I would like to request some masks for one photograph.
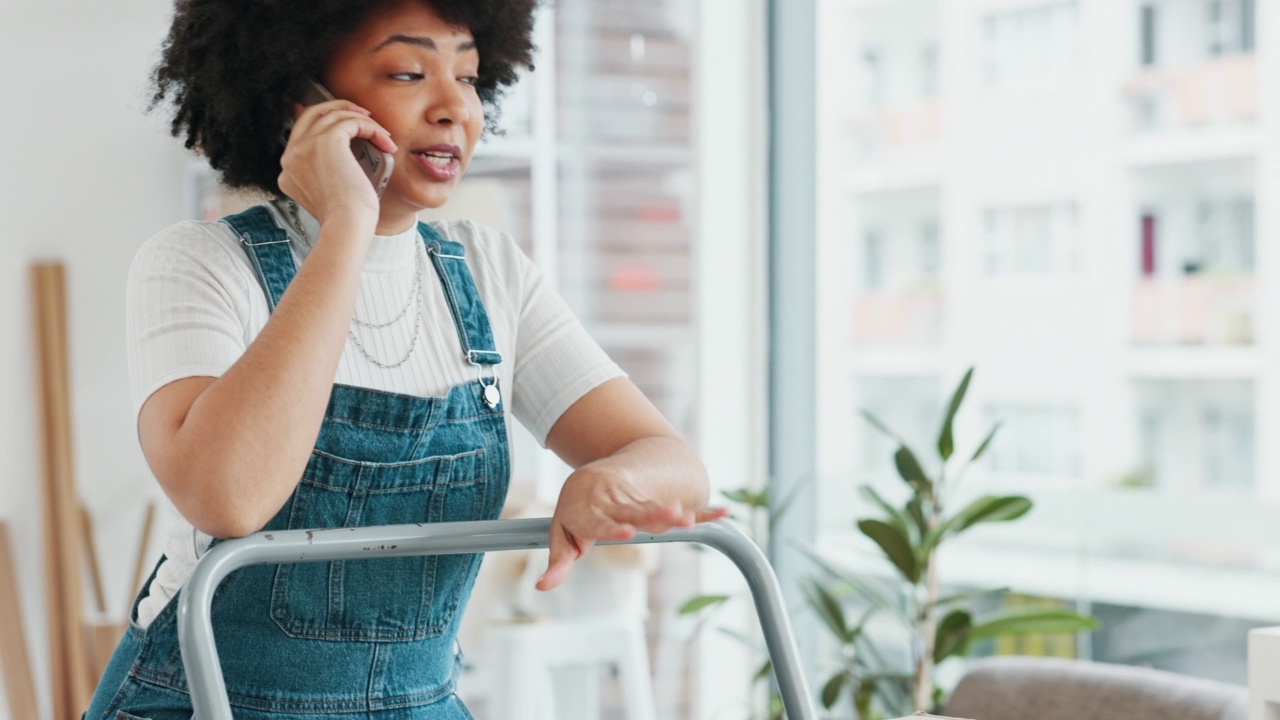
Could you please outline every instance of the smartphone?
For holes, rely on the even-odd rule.
[[[351,141],[351,149],[359,164],[371,182],[379,198],[382,196],[391,176],[394,166],[394,158],[391,154],[383,152],[371,141],[365,138],[356,138]],[[336,99],[324,86],[313,80],[308,80],[302,88],[297,102],[307,106]]]

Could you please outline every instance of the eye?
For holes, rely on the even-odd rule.
[[[480,78],[477,76],[461,76],[457,79],[463,83],[474,87],[478,85]]]
[[[422,79],[425,76],[421,73],[415,72],[405,72],[401,73],[396,73],[388,75],[391,79],[407,81],[414,81]]]

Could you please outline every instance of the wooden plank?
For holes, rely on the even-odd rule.
[[[10,714],[13,719],[38,717],[36,695],[25,635],[25,631],[18,590],[17,575],[6,525],[0,521],[0,666],[3,670],[6,692],[9,702]]]
[[[86,643],[91,650],[90,667],[90,677],[101,678],[116,648],[126,629],[126,625],[119,623],[92,624],[88,628]]]
[[[62,669],[65,674],[63,709],[54,720],[76,720],[89,703],[94,679],[89,677],[89,657],[86,645],[81,576],[79,504],[75,495],[71,435],[70,398],[65,299],[65,272],[60,262],[37,266],[37,315],[43,327],[39,366],[45,391],[47,440],[50,450],[45,454],[49,463],[46,479],[53,485],[53,526],[55,532],[59,599],[55,621],[62,624],[61,636],[63,645]]]
[[[48,272],[45,265],[32,265],[31,278],[35,357],[38,397],[37,406],[41,439],[43,519],[43,562],[45,570],[45,604],[52,706],[54,720],[63,720],[70,715],[65,639],[66,631],[62,622],[62,601],[64,597],[58,547],[59,541],[57,503],[57,483],[54,478],[55,468],[50,389],[50,369],[46,361],[50,346],[53,329],[47,317],[46,289]]]
[[[52,407],[55,412],[57,476],[59,497],[58,505],[60,542],[59,549],[65,597],[63,616],[67,630],[64,635],[68,660],[67,666],[70,678],[70,713],[67,720],[77,720],[90,702],[95,678],[89,678],[88,649],[85,642],[83,600],[80,527],[78,513],[80,505],[75,493],[72,445],[65,273],[61,262],[51,266],[48,296],[51,310],[50,319],[53,329],[50,359],[54,364]]]
[[[98,613],[103,614],[107,612],[106,602],[100,567],[95,545],[92,517],[87,508],[80,505],[80,518],[81,538],[88,570],[90,574],[91,584]]]

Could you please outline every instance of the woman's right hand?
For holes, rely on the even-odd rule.
[[[371,118],[367,110],[346,100],[334,100],[306,107],[295,105],[295,119],[281,160],[280,189],[304,208],[323,224],[328,218],[345,215],[376,225],[380,210],[379,199],[371,183],[356,160],[350,148],[351,141],[359,136],[370,140],[383,151],[394,153],[396,146],[387,130]]]

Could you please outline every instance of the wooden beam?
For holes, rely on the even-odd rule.
[[[19,598],[17,576],[10,542],[6,525],[0,521],[0,666],[3,670],[6,692],[8,698],[11,718],[38,718],[36,697]]]
[[[54,560],[52,572],[47,575],[49,616],[55,720],[76,720],[87,706],[93,689],[88,669],[81,576],[79,504],[75,494],[73,470],[64,268],[61,263],[35,264],[33,271],[37,333],[40,341],[37,345],[37,370],[40,380],[46,492],[46,537]]]

